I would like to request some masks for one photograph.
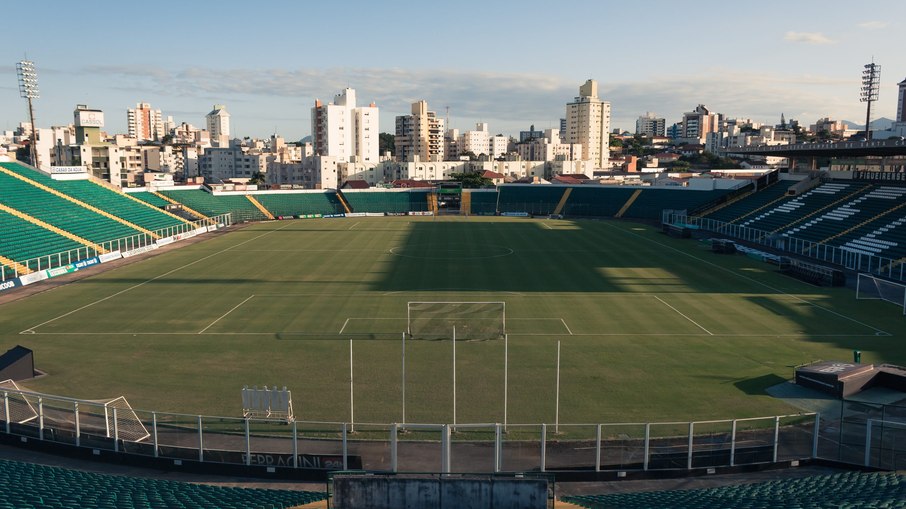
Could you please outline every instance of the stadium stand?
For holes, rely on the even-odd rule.
[[[232,222],[264,220],[265,216],[259,209],[242,194],[224,195],[214,195],[202,189],[190,189],[188,190],[161,190],[161,194],[178,202],[208,217],[229,213],[233,214]]]
[[[72,250],[85,247],[71,239],[7,213],[0,210],[0,229],[3,233],[0,237],[0,256],[20,262],[43,256],[49,254]],[[6,277],[13,276],[9,272]],[[28,268],[36,269],[36,266]]]
[[[495,191],[476,191],[474,190],[469,193],[471,197],[470,209],[469,213],[473,215],[494,215],[497,210],[497,205],[498,193]]]
[[[428,200],[426,191],[370,191],[347,190],[342,193],[353,212],[377,213],[381,212],[400,213],[412,211],[428,211]]]
[[[861,192],[865,186],[832,182],[823,184],[801,195],[782,201],[772,208],[767,209],[738,223],[743,226],[773,232],[787,228],[834,204],[845,200],[855,192]]]
[[[733,223],[742,220],[755,213],[785,198],[788,187],[788,183],[781,182],[775,184],[755,192],[740,200],[730,203],[724,207],[715,210],[705,215],[706,218],[729,223]]]
[[[869,226],[857,229],[840,236],[835,242],[852,251],[895,259],[906,257],[906,213],[901,212],[893,214],[889,219],[885,218],[881,223],[874,227]]]
[[[114,215],[154,232],[185,223],[187,221],[167,213],[160,209],[143,204],[127,195],[107,188],[88,180],[80,180],[78,181],[62,181],[57,183],[55,188],[82,201],[92,204]]]
[[[92,507],[117,509],[218,508],[226,509],[265,508],[281,509],[303,505],[326,499],[326,494],[318,492],[219,487],[173,481],[102,474],[14,461],[0,460],[0,509],[45,508],[59,509]]]
[[[151,192],[145,191],[139,192],[133,192],[127,193],[132,197],[140,200],[155,206],[161,209],[171,202],[169,202],[161,198],[157,195]]]
[[[746,484],[691,490],[676,490],[563,497],[566,502],[592,509],[624,508],[629,509],[653,508],[712,509],[732,507],[754,509],[797,508],[801,509],[822,508],[906,508],[906,477],[893,472],[873,473],[848,472],[839,474],[779,480],[762,483]]]
[[[294,216],[312,214],[335,214],[345,212],[343,207],[335,193],[320,192],[296,192],[292,193],[282,192],[256,194],[255,198],[275,216]]]
[[[95,212],[78,204],[51,193],[5,173],[0,173],[0,203],[90,241],[98,243],[135,235],[143,232],[126,224]]]
[[[852,199],[821,214],[816,215],[790,229],[782,232],[787,235],[817,242],[825,242],[855,228],[863,224],[867,224],[886,214],[888,210],[902,202],[902,198],[906,193],[906,188],[882,186],[864,191]]]
[[[729,190],[712,190],[704,191],[683,189],[659,188],[649,188],[643,190],[622,215],[622,217],[644,219],[660,219],[663,209],[668,208],[678,210],[686,210],[691,213],[727,194]]]
[[[592,217],[614,217],[631,197],[638,188],[619,186],[614,188],[602,186],[579,186],[574,188],[564,208],[564,214],[569,216]],[[672,208],[667,204],[663,204],[663,208]],[[658,211],[658,219],[660,216],[660,211]]]

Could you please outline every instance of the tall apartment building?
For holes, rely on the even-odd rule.
[[[590,161],[592,166],[597,169],[607,168],[609,164],[609,135],[611,119],[611,104],[598,98],[598,85],[596,81],[589,79],[579,89],[579,96],[566,105],[566,131],[561,134],[565,143],[579,144],[583,146],[582,152],[584,160]]]
[[[216,147],[228,147],[230,134],[230,115],[227,111],[225,105],[214,105],[212,111],[207,114],[206,119],[207,130],[210,136],[212,145]]]
[[[333,102],[326,104],[317,99],[311,113],[314,154],[320,156],[331,156],[339,162],[360,162],[377,163],[379,159],[379,110],[373,102],[368,107],[357,107],[355,89],[347,88],[336,95]]]
[[[408,161],[416,156],[422,161],[443,161],[445,153],[444,119],[437,117],[436,113],[428,110],[427,102],[423,100],[412,104],[411,115],[396,116],[395,139],[396,154],[399,161]]]
[[[153,141],[157,141],[164,137],[164,124],[162,118],[161,109],[154,110],[149,103],[137,103],[135,108],[131,108],[127,110],[127,117],[128,135],[140,141],[146,140]]]
[[[664,137],[666,130],[666,123],[665,118],[659,118],[653,113],[647,111],[646,115],[639,117],[636,122],[636,127],[635,134],[642,135],[650,138],[657,136]]]
[[[683,133],[682,138],[689,142],[700,143],[704,143],[708,133],[714,132],[718,130],[721,115],[716,113],[711,113],[704,105],[700,104],[691,112],[684,113],[683,120]]]

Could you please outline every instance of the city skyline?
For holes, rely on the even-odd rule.
[[[69,124],[76,103],[104,110],[109,133],[126,133],[126,110],[143,101],[175,120],[202,127],[213,104],[225,104],[231,114],[232,136],[262,137],[277,133],[292,141],[311,134],[311,107],[317,98],[325,102],[347,86],[356,89],[361,103],[375,102],[381,111],[380,131],[393,133],[395,116],[408,113],[411,103],[423,99],[442,117],[450,116],[449,127],[468,130],[477,122],[488,122],[492,132],[513,135],[533,124],[540,129],[559,126],[564,104],[576,96],[577,87],[590,78],[600,83],[600,98],[612,104],[613,127],[633,131],[636,119],[650,110],[673,124],[702,102],[713,112],[775,124],[782,113],[807,125],[822,117],[859,122],[864,119],[864,106],[858,100],[861,66],[873,59],[882,66],[880,99],[873,107],[873,118],[895,117],[898,84],[906,75],[906,64],[898,54],[906,39],[903,23],[906,6],[892,1],[878,1],[871,12],[840,2],[834,5],[809,0],[793,4],[771,1],[754,6],[736,6],[708,0],[685,6],[659,2],[609,3],[579,2],[558,10],[540,1],[511,4],[464,2],[455,5],[463,16],[450,16],[438,6],[402,1],[375,3],[351,2],[345,12],[335,6],[275,2],[255,11],[237,2],[158,3],[154,11],[169,13],[168,17],[151,16],[140,6],[105,1],[78,7],[62,3],[36,23],[7,23],[0,67],[0,129],[12,129],[28,115],[16,88],[15,63],[26,57],[37,65],[42,96],[34,102],[39,127]],[[145,19],[160,40],[141,39],[146,47],[135,49],[137,19]],[[31,14],[18,4],[6,8],[7,19],[24,19]]]

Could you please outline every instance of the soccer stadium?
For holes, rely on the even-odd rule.
[[[0,392],[0,442],[30,451],[166,470],[310,481],[327,487],[306,491],[216,487],[175,481],[106,474],[0,459],[0,483],[9,494],[1,507],[321,507],[327,497],[345,493],[351,479],[383,490],[425,488],[426,479],[478,478],[480,490],[518,492],[546,507],[555,497],[576,507],[849,507],[906,507],[906,447],[906,326],[906,188],[896,182],[780,174],[682,187],[511,184],[458,192],[458,210],[442,209],[435,189],[301,190],[215,190],[202,185],[115,189],[94,178],[52,175],[17,162],[0,162]],[[636,492],[603,489],[613,482],[731,475],[726,485]],[[732,474],[779,471],[801,474],[741,483]],[[565,482],[593,482],[581,493],[554,494],[554,485]],[[388,478],[410,484],[387,488]]]

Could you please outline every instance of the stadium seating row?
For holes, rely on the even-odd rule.
[[[755,509],[792,508],[806,509],[819,508],[906,508],[906,476],[891,472],[864,473],[860,472],[847,472],[839,474],[780,480],[754,484],[744,484],[705,489],[660,491],[564,497],[564,501],[591,509],[618,508],[634,509],[651,508],[717,509],[729,507]]]
[[[254,507],[281,509],[307,504],[326,499],[326,494],[318,492],[233,488],[219,487],[164,480],[100,474],[76,470],[5,460],[0,460],[0,509],[49,508],[57,509],[70,508],[150,509],[167,508],[209,508],[234,509]]]

